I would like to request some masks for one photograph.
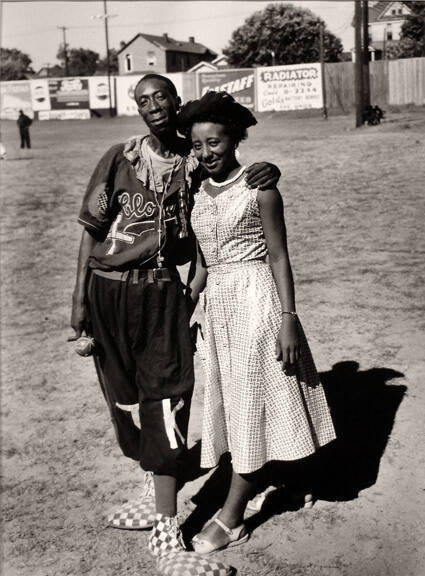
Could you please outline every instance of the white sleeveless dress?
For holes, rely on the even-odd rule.
[[[202,341],[197,344],[204,366],[205,378],[201,466],[208,468],[216,466],[222,454],[230,450],[234,470],[238,473],[251,473],[272,460],[290,461],[306,457],[335,438],[334,429],[324,393],[304,333],[301,339],[302,355],[293,373],[283,373],[281,363],[275,359],[275,344],[281,323],[281,306],[270,266],[265,261],[267,250],[257,200],[257,189],[248,189],[243,172],[213,199],[202,186],[196,195],[191,222],[208,267],[207,285],[200,299],[205,315]]]

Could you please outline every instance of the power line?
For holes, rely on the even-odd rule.
[[[133,28],[143,26],[162,26],[170,24],[181,24],[204,21],[211,21],[230,18],[240,16],[240,13],[235,13],[233,14],[216,16],[179,19],[174,19],[166,21],[153,20],[149,21],[143,21],[125,24],[110,24],[110,28]],[[18,32],[10,35],[11,38],[22,36],[33,36],[37,35],[41,32],[45,31],[54,30],[53,26],[48,26],[50,27],[39,28],[33,31]],[[66,27],[69,30],[98,29],[95,25],[75,25]]]
[[[345,22],[334,31],[335,34],[338,33],[345,31],[347,28],[351,27],[352,19],[353,21],[353,17],[354,16],[350,15]]]

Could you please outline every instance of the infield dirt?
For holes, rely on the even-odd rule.
[[[391,113],[383,125],[355,130],[353,117],[310,118],[296,119],[277,114],[259,115],[259,122],[241,148],[243,164],[263,159],[278,164],[282,172],[280,189],[284,196],[289,243],[296,284],[297,306],[330,402],[341,443],[339,449],[328,454],[315,481],[319,500],[310,511],[289,504],[283,491],[264,512],[250,517],[252,536],[247,544],[218,555],[237,568],[239,576],[420,576],[425,573],[424,470],[424,253],[425,111]],[[145,129],[137,117],[83,122],[35,122],[31,129],[34,149],[20,152],[16,124],[4,122],[2,138],[8,149],[7,160],[1,161],[2,213],[2,306],[1,323],[2,363],[3,575],[8,576],[154,576],[156,567],[146,552],[147,533],[107,529],[105,515],[110,508],[140,494],[142,475],[137,464],[120,456],[91,360],[78,357],[68,343],[70,307],[80,233],[76,218],[87,181],[100,155],[111,145]],[[224,493],[226,466],[221,471],[202,472],[179,491],[179,506],[187,538],[217,510]],[[202,369],[196,357],[197,381],[190,428],[190,446],[195,457],[199,447],[203,380]],[[197,494],[198,510],[192,513],[186,501]]]

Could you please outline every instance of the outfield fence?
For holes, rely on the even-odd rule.
[[[110,108],[119,115],[138,115],[138,110],[133,97],[136,84],[144,73],[135,75],[117,76],[110,79],[110,90],[107,77],[87,77],[35,79],[0,83],[0,119],[17,119],[20,108],[30,116],[43,120],[54,119],[87,119],[94,115],[107,115]],[[208,90],[224,90],[232,94],[236,100],[256,111],[280,111],[318,109],[323,108],[322,71],[319,62],[298,65],[219,70],[210,72],[166,74],[174,83],[184,102],[199,97]],[[409,59],[370,62],[371,105],[387,106],[392,105],[425,105],[425,58]],[[355,106],[354,64],[350,62],[324,64],[327,109],[349,113]]]
[[[370,62],[369,68],[370,74],[370,82],[371,104],[380,106],[393,105],[407,105],[411,104],[420,106],[425,105],[425,58],[410,58],[412,59],[386,60]],[[355,106],[354,67],[351,62],[325,64],[326,94],[329,109],[339,109],[344,112],[350,112]]]
[[[388,103],[398,105],[408,104],[425,105],[425,58],[413,58],[411,59],[395,60],[389,62],[388,87],[389,98]]]

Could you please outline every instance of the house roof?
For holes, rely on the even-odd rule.
[[[370,42],[368,46],[369,52],[383,51],[386,48],[395,44],[397,44],[397,41],[386,41],[386,42],[379,40],[375,40],[377,41]],[[354,47],[349,51],[352,53],[356,52]]]
[[[222,62],[225,62],[227,65],[228,60],[227,56],[223,54],[219,54],[212,62],[212,64],[218,64]]]
[[[214,51],[208,48],[204,45],[191,40],[187,41],[179,41],[165,34],[161,36],[142,33],[139,33],[134,37],[117,52],[119,54],[131,45],[137,38],[141,37],[164,51],[168,51],[188,53],[203,55],[208,54],[217,55]]]
[[[59,65],[54,65],[49,67],[45,66],[41,67],[35,74],[35,77],[50,77],[63,76],[64,74],[64,68],[63,68]]]
[[[202,71],[200,72],[213,71],[217,71],[217,67],[211,63],[204,61],[200,61],[186,72],[195,72]]]
[[[368,10],[369,22],[370,23],[381,21],[404,20],[407,16],[404,14],[394,14],[396,15],[388,14],[385,15],[385,12],[391,10],[391,5],[400,3],[399,1],[389,2],[386,0],[381,0],[372,5],[370,5]],[[403,3],[405,9],[407,9],[410,13],[410,9]]]

